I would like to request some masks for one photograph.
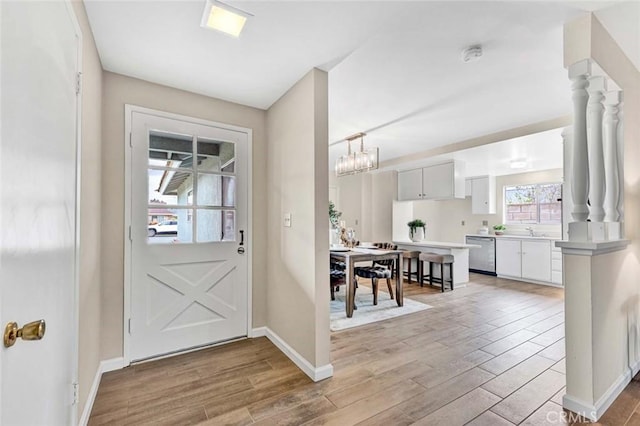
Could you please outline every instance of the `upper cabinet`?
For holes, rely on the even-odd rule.
[[[398,172],[398,200],[401,201],[422,199],[423,189],[422,174],[422,169],[413,169],[415,170],[410,170]]]
[[[464,164],[459,162],[451,162],[417,169],[398,172],[398,201],[417,200],[439,200],[455,198],[464,198],[465,193]]]
[[[496,200],[495,177],[491,176],[470,178],[466,180],[472,199],[472,214],[496,214]]]

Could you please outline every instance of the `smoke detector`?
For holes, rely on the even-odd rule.
[[[465,63],[473,62],[478,60],[482,57],[483,53],[482,46],[480,45],[474,45],[466,48],[462,51],[461,56],[462,61]]]

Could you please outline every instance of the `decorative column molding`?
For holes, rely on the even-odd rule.
[[[604,106],[603,108],[604,93],[606,90],[606,81],[604,77],[598,76],[589,78],[588,94],[589,96],[587,107],[587,135],[588,157],[589,188],[588,197],[590,205],[589,210],[589,219],[593,222],[603,222],[605,216],[604,203],[606,187],[605,186],[605,174],[603,144],[603,128],[602,130]]]
[[[569,77],[572,82],[572,95],[574,110],[573,133],[571,143],[571,167],[570,174],[565,171],[573,205],[571,212],[573,220],[568,227],[568,241],[584,242],[614,241],[623,238],[623,216],[624,180],[622,148],[622,115],[620,111],[622,103],[622,92],[619,92],[615,82],[608,77],[596,63],[589,59],[585,59],[568,67]],[[611,92],[607,92],[607,87],[610,83],[614,88]]]
[[[586,109],[588,97],[587,91],[585,90],[589,83],[587,79],[591,72],[591,65],[589,61],[585,60],[577,63],[569,67],[569,77],[572,82],[572,95],[574,110],[572,166],[572,198],[574,206],[572,213],[572,217],[579,222],[584,222],[588,219],[589,211],[587,204],[589,189],[589,171],[587,137],[587,128]]]
[[[562,205],[562,222],[567,225],[570,222],[573,209],[572,182],[572,173],[573,133],[573,126],[569,126],[564,128],[561,134],[563,145],[563,168]],[[569,239],[567,226],[563,226],[563,235],[562,237],[565,241]]]
[[[603,127],[603,147],[606,191],[604,200],[605,222],[618,222],[620,218],[618,210],[619,197],[621,196],[619,176],[619,167],[617,146],[619,142],[617,139],[619,119],[618,118],[618,106],[620,102],[620,91],[613,91],[605,93]]]
[[[618,114],[617,137],[616,136],[617,144],[618,179],[619,181],[618,187],[620,196],[618,197],[617,210],[619,216],[619,220],[622,224],[624,221],[624,107],[624,94],[620,92],[620,102],[618,106]]]

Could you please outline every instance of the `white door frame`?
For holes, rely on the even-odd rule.
[[[75,246],[74,261],[74,277],[71,289],[73,293],[72,297],[71,340],[71,376],[69,385],[74,388],[70,417],[72,424],[78,424],[79,406],[78,396],[79,368],[79,328],[80,315],[79,311],[80,277],[81,205],[82,125],[82,105],[83,93],[82,89],[83,39],[83,34],[72,4],[71,0],[64,0],[72,26],[77,38],[77,59],[76,70],[78,74],[78,92],[76,96],[76,138],[75,185],[76,189],[75,200],[75,207],[74,242]],[[0,402],[2,402],[2,390],[0,386]],[[2,379],[2,371],[0,367],[0,382]],[[2,7],[0,3],[0,15],[2,12]],[[0,403],[0,411],[2,404]]]
[[[176,114],[133,105],[125,104],[125,132],[124,136],[125,156],[125,186],[124,227],[123,231],[124,241],[124,298],[123,321],[123,366],[131,365],[129,322],[131,315],[131,279],[132,267],[131,263],[132,247],[130,236],[131,217],[132,209],[131,203],[132,167],[131,136],[132,130],[132,116],[135,112],[202,125],[216,127],[228,130],[246,133],[248,142],[247,161],[247,236],[247,298],[247,336],[252,338],[252,249],[253,245],[252,218],[252,166],[253,162],[252,151],[252,129]],[[171,356],[190,351],[186,351],[168,355]]]
[[[76,15],[71,0],[65,0],[78,40],[77,67],[78,76],[77,82],[78,86],[76,98],[76,183],[75,228],[75,273],[73,289],[73,320],[72,331],[73,335],[72,342],[72,381],[74,389],[71,417],[72,424],[78,424],[79,408],[79,348],[80,316],[79,302],[80,300],[80,264],[81,242],[81,223],[82,153],[82,113],[83,87],[82,83],[83,45],[83,35]]]

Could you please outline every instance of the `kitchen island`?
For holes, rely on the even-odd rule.
[[[428,241],[413,242],[405,240],[393,242],[398,245],[398,249],[405,250],[418,251],[426,253],[449,254],[454,256],[454,287],[464,287],[469,280],[469,249],[480,248],[479,245],[459,243]],[[440,277],[439,268],[434,268],[434,277]]]

